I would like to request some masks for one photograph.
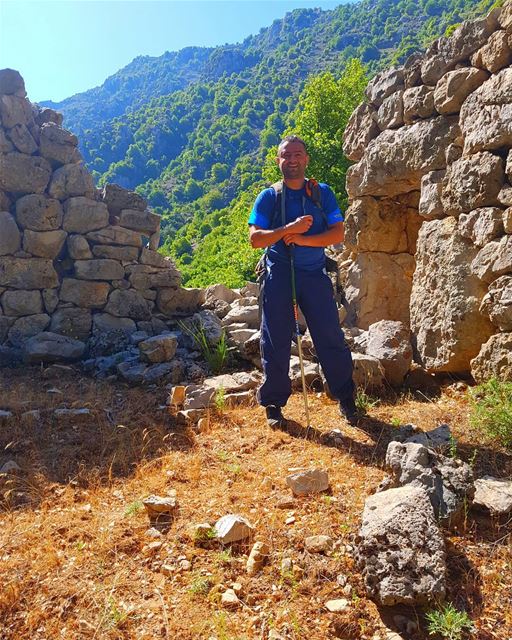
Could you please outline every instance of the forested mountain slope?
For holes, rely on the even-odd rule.
[[[193,285],[218,280],[234,285],[250,273],[255,255],[241,246],[248,206],[263,177],[272,178],[271,170],[262,171],[268,151],[291,126],[300,131],[322,156],[317,175],[327,179],[323,168],[340,167],[337,175],[327,177],[340,198],[344,199],[344,160],[341,154],[342,124],[361,98],[365,80],[362,66],[348,61],[355,58],[364,65],[367,78],[380,69],[403,60],[414,51],[421,50],[453,24],[487,11],[493,0],[417,0],[363,0],[358,3],[342,5],[333,10],[297,9],[239,44],[212,48],[189,48],[155,58],[139,57],[99,87],[52,105],[65,114],[65,126],[80,136],[82,154],[99,183],[115,182],[129,188],[137,188],[164,217],[163,234],[165,249],[175,255],[186,280]],[[341,105],[327,104],[330,95],[313,79],[303,93],[306,80],[325,74],[322,83],[340,93]],[[230,263],[219,267],[220,254]],[[305,121],[300,112],[305,110],[310,114]],[[326,143],[332,153],[325,153]]]

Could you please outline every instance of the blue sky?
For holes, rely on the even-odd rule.
[[[344,0],[321,0],[311,1],[295,0],[177,0],[0,0],[0,68],[10,67],[19,70],[24,77],[28,96],[33,101],[52,100],[56,101],[99,85],[107,78],[139,55],[159,56],[166,51],[174,51],[190,45],[207,46],[239,42],[294,8],[307,7],[333,8]]]

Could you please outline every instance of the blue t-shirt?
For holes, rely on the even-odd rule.
[[[320,183],[320,195],[324,216],[321,211],[306,194],[304,187],[298,190],[285,188],[286,204],[286,224],[303,215],[313,215],[313,224],[304,235],[315,235],[326,231],[329,226],[345,220],[337,203],[335,195],[327,184]],[[281,212],[280,207],[276,211],[276,191],[272,188],[268,188],[259,193],[249,217],[249,225],[255,225],[264,229],[278,228],[282,226]],[[294,257],[296,267],[305,270],[322,269],[325,265],[325,253],[323,247],[312,247],[296,246]],[[280,241],[268,247],[267,254],[269,266],[277,262],[284,262],[289,263],[289,250],[284,241]]]

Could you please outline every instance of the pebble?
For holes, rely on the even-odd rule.
[[[310,470],[301,471],[286,477],[286,482],[287,484],[295,495],[305,495],[323,492],[329,488],[329,481],[327,471],[320,469],[308,469]]]
[[[294,507],[296,503],[295,499],[291,496],[281,496],[277,501],[276,506],[281,509],[289,509]]]
[[[221,595],[221,604],[226,608],[236,608],[240,605],[240,600],[233,589],[228,589]]]
[[[333,550],[333,539],[326,535],[316,535],[305,538],[305,546],[306,550],[312,553],[322,553],[326,554]]]
[[[253,527],[247,519],[237,514],[227,514],[219,519],[215,524],[215,529],[217,533],[217,538],[221,543],[226,544],[243,540],[251,536],[254,530]]]
[[[346,599],[338,599],[334,600],[326,601],[325,606],[329,611],[334,612],[341,612],[346,610],[350,606],[350,602]]]

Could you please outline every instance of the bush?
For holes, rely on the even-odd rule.
[[[476,387],[470,391],[472,410],[470,421],[472,426],[481,430],[504,447],[512,448],[512,382],[502,382],[494,378],[486,382]]]
[[[427,613],[425,617],[428,622],[428,627],[429,635],[437,635],[446,640],[460,640],[466,636],[465,632],[469,632],[474,629],[473,624],[466,611],[458,611],[450,602],[439,609],[433,610]]]

